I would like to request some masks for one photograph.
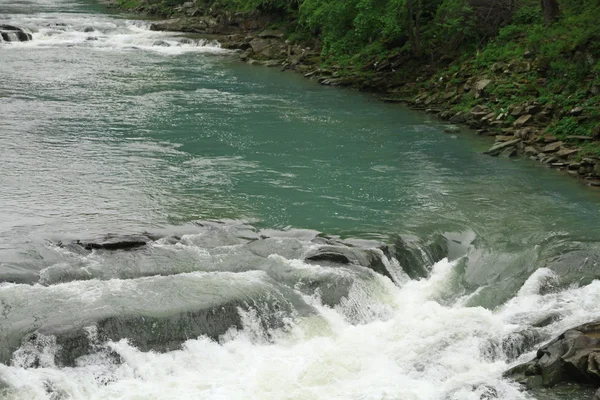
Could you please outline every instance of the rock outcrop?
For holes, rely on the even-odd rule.
[[[28,41],[32,40],[32,33],[27,29],[11,25],[0,25],[0,43],[5,42],[21,42]]]
[[[107,235],[103,237],[95,240],[78,240],[70,244],[66,245],[70,247],[75,246],[79,246],[86,250],[129,250],[144,246],[153,240],[158,238],[145,235],[133,235],[127,236]],[[65,244],[60,243],[61,246],[65,246]]]
[[[505,375],[530,388],[545,386],[551,386],[562,383],[579,383],[600,386],[600,321],[596,321],[568,330],[538,351],[536,356],[532,361],[517,366],[507,371]]]
[[[317,249],[306,256],[305,261],[310,263],[325,264],[356,264],[372,270],[375,272],[388,277],[393,281],[394,280],[392,275],[383,262],[384,250],[378,251],[375,249],[364,249],[356,247],[351,247],[345,244],[338,246],[324,246]]]

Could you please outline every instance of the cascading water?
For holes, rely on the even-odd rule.
[[[532,358],[536,349],[568,328],[600,318],[600,221],[598,195],[541,168],[519,161],[485,158],[477,152],[490,146],[467,135],[442,135],[440,122],[404,109],[377,103],[359,93],[320,87],[298,77],[239,63],[213,39],[149,31],[147,22],[118,18],[86,0],[0,1],[0,23],[31,29],[34,40],[0,46],[0,283],[0,399],[287,399],[392,400],[589,399],[593,389],[571,386],[557,390],[527,391],[502,375],[510,367]]]
[[[91,16],[84,18],[67,14],[50,17],[44,16],[18,16],[7,21],[26,27],[23,31],[28,32],[28,27],[33,31],[35,42],[25,44],[34,47],[78,46],[107,51],[119,49],[126,50],[148,50],[168,54],[182,54],[186,52],[228,52],[221,49],[217,41],[208,39],[193,39],[176,35],[153,32],[149,30],[149,22],[133,20],[107,20],[106,18]],[[19,42],[19,38],[15,32],[7,32],[9,42]]]

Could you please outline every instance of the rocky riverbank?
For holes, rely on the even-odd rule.
[[[584,146],[600,141],[600,126],[596,127],[591,136],[577,135],[565,135],[562,140],[555,135],[547,133],[548,123],[557,116],[569,116],[576,120],[584,120],[588,118],[583,107],[577,107],[570,109],[562,109],[550,104],[543,105],[538,102],[514,103],[505,108],[495,109],[485,103],[490,102],[494,103],[497,99],[490,98],[488,90],[496,82],[490,78],[471,76],[460,86],[448,85],[442,88],[434,88],[428,92],[422,92],[408,100],[409,104],[428,112],[437,114],[440,118],[454,124],[464,124],[475,130],[478,135],[494,137],[495,142],[486,153],[492,156],[510,157],[523,156],[564,172],[591,186],[600,186],[600,158],[584,153]],[[451,107],[459,102],[460,96],[466,93],[470,94],[475,98],[481,100],[469,110],[456,111]],[[451,126],[447,131],[453,131]]]

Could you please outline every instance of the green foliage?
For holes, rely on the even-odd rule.
[[[557,122],[557,123],[549,127],[548,130],[549,133],[557,135],[558,137],[562,137],[570,135],[588,135],[589,131],[581,127],[579,123],[575,117],[565,117]]]
[[[444,0],[437,9],[434,20],[428,28],[427,33],[428,44],[430,48],[443,49],[446,51],[454,51],[459,49],[465,44],[473,44],[477,42],[480,36],[477,31],[473,11],[466,0]]]

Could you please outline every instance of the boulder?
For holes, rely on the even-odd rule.
[[[459,111],[453,116],[448,120],[453,123],[457,123],[457,124],[466,122],[466,118],[464,114],[463,113]]]
[[[155,22],[150,25],[150,30],[155,31],[181,31],[183,26],[183,21],[180,19],[172,19],[168,20],[160,21]]]
[[[389,252],[399,263],[403,271],[412,279],[418,279],[427,277],[432,266],[437,262],[446,257],[450,257],[450,244],[447,238],[440,235],[433,238],[426,242],[414,237],[407,237],[399,236],[395,238],[393,244],[389,246]]]
[[[240,54],[240,59],[243,61],[245,61],[249,59],[253,54],[253,52],[251,48],[248,48],[250,49],[246,49],[243,53]]]
[[[545,346],[538,350],[536,357],[529,362],[517,366],[506,371],[505,375],[530,388],[541,386],[551,386],[561,383],[579,383],[600,386],[600,321],[596,321],[568,330]]]
[[[126,236],[111,236],[109,235],[102,238],[95,240],[84,241],[78,240],[72,243],[74,245],[82,247],[86,250],[129,250],[144,246],[154,239],[147,236],[138,235]]]
[[[338,246],[328,245],[319,248],[310,253],[305,257],[305,261],[309,263],[315,263],[320,265],[353,264],[362,266],[382,275],[386,276],[393,281],[393,277],[385,265],[382,259],[383,253],[377,249],[367,249],[354,247],[350,247],[343,245]]]
[[[521,116],[514,122],[514,126],[517,128],[520,128],[524,126],[529,122],[532,120],[533,116],[530,114],[526,114]]]
[[[285,56],[285,52],[282,46],[281,42],[275,39],[271,39],[255,38],[250,43],[251,48],[256,55],[262,58],[269,59],[276,59]]]
[[[482,105],[476,105],[471,109],[471,113],[473,114],[480,113],[486,112],[484,113],[489,113],[489,109],[486,107]]]
[[[511,147],[504,149],[500,154],[499,156],[505,158],[509,158],[513,157],[517,155],[517,149],[514,147]]]
[[[557,156],[562,158],[566,158],[579,152],[579,149],[573,148],[561,148],[556,154]]]
[[[548,144],[541,149],[540,151],[543,153],[554,153],[560,150],[563,144],[563,142],[557,141],[559,142],[555,142]]]
[[[504,150],[515,146],[522,141],[520,140],[522,139],[515,139],[504,142],[500,142],[495,144],[487,151],[483,154],[488,154],[494,156],[496,156],[503,152]]]
[[[541,336],[537,330],[531,329],[527,329],[525,330],[511,333],[503,339],[501,344],[503,353],[511,360],[515,360],[520,356],[533,349],[541,340]]]
[[[19,27],[11,25],[0,25],[0,42],[19,42],[28,41],[32,40],[32,36],[31,32],[24,28]]]
[[[527,146],[526,148],[525,146],[524,153],[528,156],[536,156],[540,153],[532,146]]]

